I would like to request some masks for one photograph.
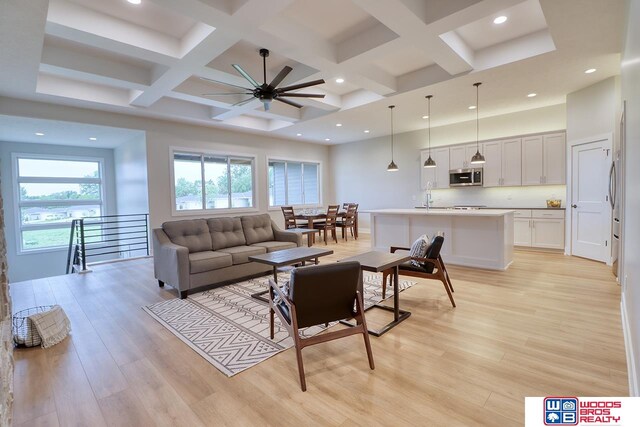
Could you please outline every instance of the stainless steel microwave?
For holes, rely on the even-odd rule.
[[[468,169],[455,169],[449,171],[450,187],[467,186],[483,186],[483,172],[482,168],[470,168]]]

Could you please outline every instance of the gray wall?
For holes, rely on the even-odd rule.
[[[5,235],[7,242],[7,256],[9,267],[9,280],[13,282],[64,274],[67,252],[67,248],[35,253],[18,255],[19,242],[16,230],[17,226],[17,209],[15,205],[11,158],[13,153],[27,153],[78,156],[97,157],[104,159],[105,187],[106,214],[116,214],[116,203],[113,149],[102,149],[43,144],[7,142],[0,142],[0,163],[3,173],[1,189],[4,200],[5,220]]]
[[[622,61],[621,74],[622,99],[627,101],[627,114],[625,182],[623,227],[623,254],[624,258],[622,262],[623,272],[622,277],[624,310],[627,316],[626,329],[628,343],[629,366],[636,370],[630,369],[631,381],[635,395],[639,394],[638,386],[639,380],[637,370],[640,366],[640,209],[640,192],[637,187],[640,180],[640,145],[640,28],[637,24],[640,20],[640,0],[630,0],[628,4],[626,42]]]
[[[413,207],[423,199],[420,187],[420,150],[426,149],[426,130],[396,134],[394,158],[399,167],[398,172],[387,172],[386,168],[390,160],[390,137],[375,138],[331,147],[330,154],[331,173],[336,200],[341,203],[347,201],[358,201],[361,210],[394,207],[398,208]],[[480,139],[485,140],[539,132],[562,130],[566,127],[565,104],[481,119],[481,128]],[[432,147],[475,141],[475,120],[456,124],[431,128]],[[508,200],[508,189],[484,189],[478,188],[474,194],[494,195],[498,193],[500,202]],[[453,197],[445,191],[435,195],[436,201],[442,204]],[[521,197],[523,203],[528,203],[527,198],[536,200],[538,193],[534,191],[528,196]],[[361,215],[361,223],[364,228],[368,227],[368,215]],[[527,188],[517,189],[522,194],[529,194]],[[457,198],[456,203],[471,203]]]

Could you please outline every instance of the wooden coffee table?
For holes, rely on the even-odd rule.
[[[287,249],[248,257],[249,261],[261,263],[273,266],[273,278],[277,284],[277,268],[302,263],[313,260],[317,265],[319,257],[333,254],[333,250],[301,247]],[[262,296],[269,292],[268,289],[263,291],[257,292],[250,296],[264,302],[268,302],[268,299]]]
[[[368,308],[370,309],[374,307],[393,312],[394,316],[393,320],[378,330],[369,330],[370,334],[379,337],[409,317],[411,312],[399,309],[399,279],[398,277],[399,265],[411,259],[408,255],[376,251],[372,251],[340,260],[340,262],[355,261],[360,262],[362,270],[374,272],[382,272],[388,269],[393,269],[394,303],[393,308],[379,303]]]

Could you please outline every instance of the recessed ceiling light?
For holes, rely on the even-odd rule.
[[[364,133],[370,133],[370,130],[366,129],[368,130],[364,130]]]
[[[295,134],[298,136],[302,136],[304,134],[300,133]]]
[[[469,110],[473,110],[477,108],[476,107],[475,105],[472,105],[468,107]]]
[[[38,136],[44,136],[45,134],[41,132],[35,132],[35,135]]]
[[[330,141],[330,138],[325,138],[325,141]]]
[[[97,141],[97,138],[95,137],[90,137],[89,140],[93,141]]]
[[[596,70],[595,68],[591,68],[584,71],[585,74],[590,74],[595,72]]]
[[[427,119],[430,117],[428,115],[424,115],[423,114],[422,119]]]
[[[508,18],[505,16],[498,16],[493,20],[494,24],[501,24],[507,21]]]
[[[337,123],[336,126],[337,127],[342,127],[342,124],[341,123]]]
[[[126,1],[132,4],[137,5],[141,4],[141,0],[128,0]]]
[[[344,81],[344,78],[336,78],[335,81],[336,83],[340,84],[344,83],[345,79]]]
[[[537,94],[535,93],[530,93],[526,96],[531,98],[537,96]]]

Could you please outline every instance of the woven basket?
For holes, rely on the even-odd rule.
[[[49,305],[47,306],[38,306],[19,311],[13,315],[12,322],[12,327],[13,339],[16,346],[21,347],[33,347],[41,345],[41,338],[34,324],[29,318],[31,315],[51,310],[54,306]]]

